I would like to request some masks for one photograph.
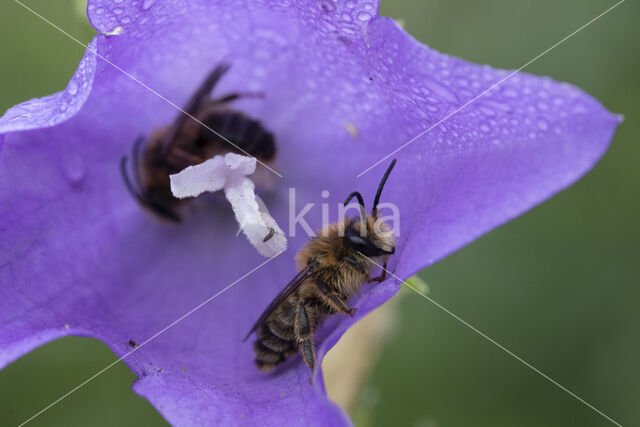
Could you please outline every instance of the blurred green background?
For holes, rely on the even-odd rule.
[[[640,146],[637,141],[640,130],[640,34],[638,2],[628,1],[524,70],[576,84],[603,102],[610,110],[626,117],[604,159],[578,184],[422,273],[430,288],[431,297],[622,424],[640,425],[640,214]],[[354,419],[360,426],[589,426],[610,425],[605,419],[421,297],[411,293],[400,301],[396,333],[383,351],[353,410]],[[615,3],[602,0],[388,0],[382,4],[382,14],[398,19],[413,36],[439,50],[472,61],[510,69],[517,68]],[[80,47],[11,0],[0,3],[0,111],[16,103],[63,89],[84,52]],[[16,425],[115,359],[114,354],[95,339],[68,338],[43,346],[0,372],[0,425]],[[32,425],[166,425],[152,407],[129,390],[135,376],[121,363],[33,421]],[[22,0],[77,38],[88,42],[93,34],[76,0]]]

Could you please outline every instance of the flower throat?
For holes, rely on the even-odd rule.
[[[155,130],[149,138],[139,137],[134,143],[131,155],[132,163],[131,179],[127,166],[127,155],[121,159],[121,172],[127,188],[140,205],[162,219],[174,222],[181,222],[179,207],[189,199],[182,200],[174,197],[171,190],[169,176],[177,173],[190,166],[197,165],[219,154],[234,153],[247,155],[265,163],[275,159],[276,147],[274,136],[258,121],[241,112],[233,110],[230,106],[231,101],[246,97],[263,97],[258,93],[232,93],[219,98],[212,98],[211,93],[218,82],[229,69],[229,65],[221,64],[213,69],[191,97],[185,107],[172,124]]]

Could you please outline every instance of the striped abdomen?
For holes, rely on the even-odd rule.
[[[323,314],[332,314],[332,310],[318,301],[311,301],[307,299],[304,304],[297,291],[290,296],[270,315],[268,319],[258,330],[257,335],[258,339],[254,342],[255,362],[259,369],[266,372],[270,371],[301,349],[301,351],[314,351],[305,347],[301,338],[306,337],[311,338]]]
[[[200,143],[205,145],[212,144],[219,144],[223,146],[226,151],[238,152],[240,154],[248,154],[257,158],[262,161],[268,161],[273,159],[276,153],[275,140],[273,134],[264,128],[260,121],[251,118],[245,114],[240,112],[228,110],[217,111],[215,110],[208,113],[202,120],[205,125],[233,143],[236,147],[219,137],[202,125],[199,129],[199,139]]]

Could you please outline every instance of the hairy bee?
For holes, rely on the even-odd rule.
[[[121,162],[121,170],[126,186],[140,204],[161,218],[176,222],[180,221],[178,206],[186,200],[173,197],[170,186],[169,175],[177,173],[189,166],[201,163],[216,155],[231,152],[253,156],[264,163],[274,159],[276,151],[275,140],[272,133],[265,129],[260,122],[243,113],[230,109],[229,103],[239,98],[262,96],[254,93],[232,93],[220,98],[211,98],[211,91],[230,67],[222,63],[212,71],[197,89],[184,108],[171,125],[155,130],[148,139],[141,137],[136,140],[132,149],[133,180],[128,176],[126,155]]]
[[[244,340],[257,330],[257,339],[254,343],[255,363],[260,370],[268,372],[299,350],[306,365],[313,371],[316,363],[313,339],[314,333],[324,316],[337,313],[353,315],[356,309],[347,306],[347,300],[360,290],[363,282],[383,281],[386,276],[386,260],[395,250],[395,240],[387,223],[379,220],[377,208],[382,190],[396,162],[395,158],[386,171],[378,187],[371,214],[366,213],[362,196],[359,192],[353,192],[346,198],[345,205],[356,196],[362,213],[359,219],[350,218],[330,225],[320,231],[317,236],[309,240],[295,256],[299,272],[294,278],[275,298],[252,327]],[[383,261],[381,276],[371,278],[370,274],[374,265],[369,259]]]

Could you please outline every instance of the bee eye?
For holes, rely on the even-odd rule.
[[[363,255],[370,257],[380,256],[382,253],[380,249],[374,245],[371,241],[356,234],[352,234],[347,236],[346,237],[346,244],[354,250],[361,253]]]
[[[344,243],[352,249],[359,252],[363,255],[370,257],[377,257],[379,256],[393,254],[395,250],[387,251],[382,249],[374,244],[371,240],[362,237],[358,234],[347,234],[344,238]]]
[[[348,235],[349,245],[353,248],[357,250],[364,249],[368,247],[367,241],[361,237],[357,235]]]

